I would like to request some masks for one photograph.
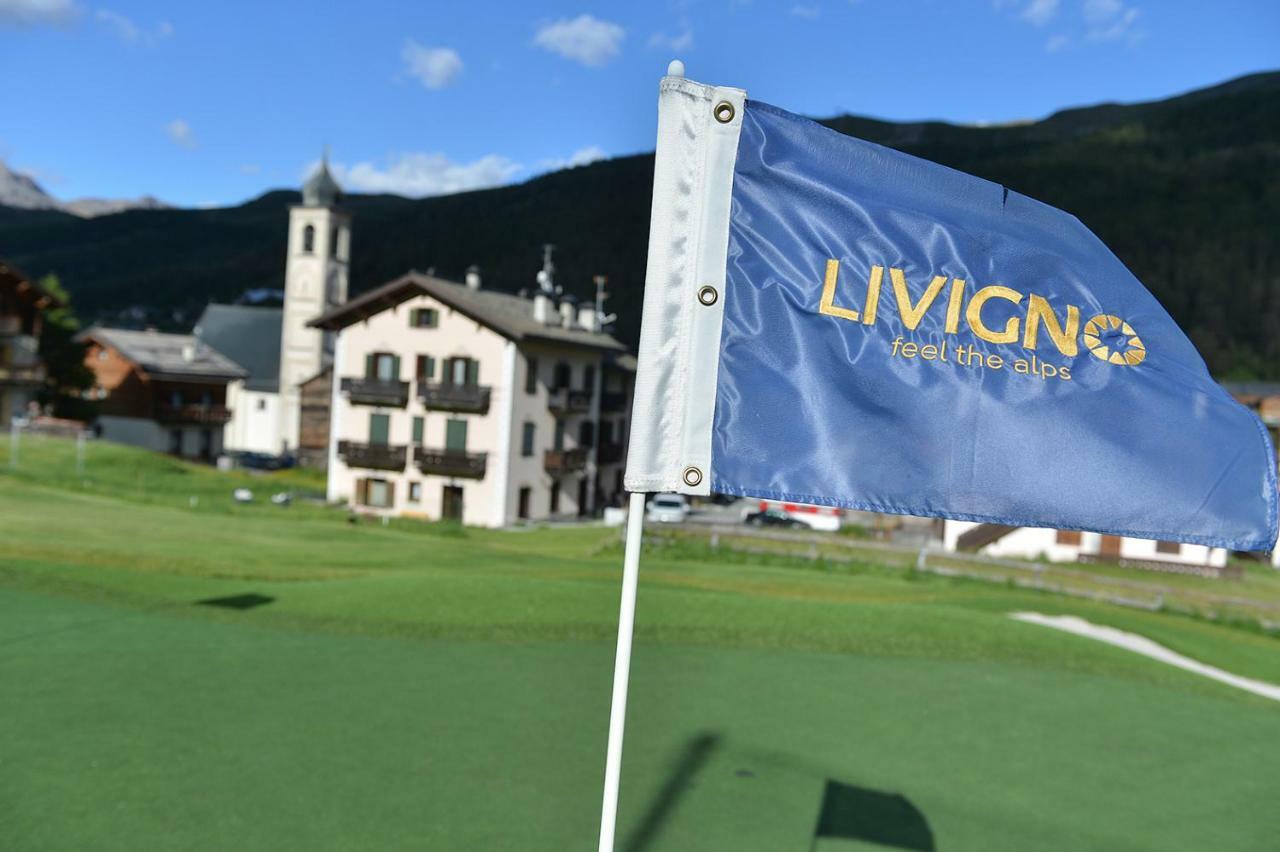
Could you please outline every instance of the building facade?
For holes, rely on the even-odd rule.
[[[943,544],[947,550],[979,552],[993,557],[1026,560],[1045,558],[1052,562],[1113,562],[1180,573],[1192,573],[1217,576],[1228,566],[1228,554],[1225,549],[1176,542],[1160,541],[1069,530],[1010,526],[947,520],[943,526]]]
[[[59,300],[12,267],[0,262],[0,428],[7,428],[13,418],[27,416],[46,380],[46,368],[39,354],[39,340],[42,328],[42,312],[50,308],[61,306]]]
[[[529,520],[590,514],[605,504],[619,502],[634,361],[620,343],[600,328],[599,311],[542,290],[531,299],[481,289],[478,274],[470,273],[466,284],[411,273],[356,298],[316,319],[312,325],[336,335],[329,443],[328,497],[367,512],[459,521],[471,525],[498,527]]]
[[[247,376],[240,366],[192,336],[94,326],[81,333],[78,338],[86,344],[86,366],[95,374],[95,384],[88,394],[99,403],[99,414],[94,428],[102,438],[193,459],[212,461],[223,452],[223,428],[230,419],[227,397],[227,385]]]

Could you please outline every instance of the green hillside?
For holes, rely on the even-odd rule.
[[[824,122],[837,129],[981,176],[1074,213],[1101,236],[1174,315],[1220,377],[1280,378],[1280,255],[1276,226],[1280,209],[1280,72],[1251,76],[1160,102],[1067,109],[1038,122],[977,128],[940,122],[896,123],[845,115]],[[512,291],[531,284],[543,242],[556,243],[562,284],[587,296],[592,274],[608,274],[621,337],[634,343],[638,331],[651,187],[652,156],[639,154],[547,175],[517,186],[418,200],[387,196],[352,196],[347,203],[355,217],[352,292],[368,289],[412,267],[458,278],[470,263],[480,264],[489,286]],[[233,209],[133,211],[86,220],[57,212],[0,209],[0,254],[34,275],[57,271],[85,314],[101,318],[131,307],[145,307],[148,321],[172,328],[189,324],[208,300],[231,300],[248,288],[280,286],[287,210],[297,193],[275,191]]]

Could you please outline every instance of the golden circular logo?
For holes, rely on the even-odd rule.
[[[1085,324],[1082,335],[1083,344],[1095,357],[1112,364],[1133,366],[1142,362],[1146,356],[1146,347],[1128,323],[1113,315],[1096,315]]]

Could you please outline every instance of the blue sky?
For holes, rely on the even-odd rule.
[[[423,195],[522,180],[559,165],[652,149],[657,79],[673,56],[684,58],[692,79],[745,87],[751,96],[815,117],[846,111],[893,119],[937,118],[968,123],[1036,118],[1066,106],[1159,98],[1280,64],[1280,3],[1270,0],[664,0],[649,3],[515,2],[218,2],[185,3],[121,0],[0,0],[0,160],[35,177],[58,198],[152,195],[182,205],[238,203],[268,188],[297,185],[325,144],[349,189]]]

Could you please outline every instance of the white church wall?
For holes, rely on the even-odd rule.
[[[231,451],[242,451],[278,454],[282,450],[280,402],[279,393],[247,390],[242,380],[229,383],[227,390],[227,405],[231,412],[231,419],[224,428],[224,446]]]

